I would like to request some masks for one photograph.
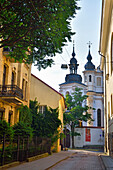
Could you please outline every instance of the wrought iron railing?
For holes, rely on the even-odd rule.
[[[16,85],[0,85],[0,97],[17,97],[21,99],[23,99],[23,90],[21,89]]]

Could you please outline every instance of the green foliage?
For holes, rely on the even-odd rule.
[[[64,113],[64,124],[69,124],[71,127],[72,144],[72,148],[74,148],[74,136],[77,136],[81,134],[74,131],[75,126],[79,126],[80,121],[90,121],[90,122],[94,120],[91,118],[91,114],[88,113],[89,108],[90,109],[94,109],[90,107],[89,107],[85,104],[86,102],[86,100],[88,96],[86,95],[82,95],[82,91],[81,90],[83,89],[79,88],[75,88],[75,90],[71,95],[67,94],[66,97],[65,101],[67,106],[67,112]],[[84,107],[83,105],[84,102]]]
[[[30,126],[31,126],[32,120],[32,116],[31,111],[27,106],[22,104],[19,108],[19,121],[21,121]]]
[[[21,62],[22,62],[24,58],[26,62],[29,63],[33,62],[34,59],[37,63],[38,69],[45,68],[53,63],[53,59],[50,57],[55,56],[55,53],[60,53],[62,52],[62,48],[67,40],[71,41],[71,37],[74,33],[71,30],[70,22],[73,17],[75,17],[76,11],[76,10],[80,9],[77,5],[77,0],[48,0],[44,1],[30,0],[22,1],[24,0],[13,1],[15,0],[10,0],[6,1],[2,0],[0,2],[0,39],[1,39],[0,43],[0,47],[5,47],[5,48],[9,47],[14,50],[10,53],[10,56]]]
[[[32,114],[32,126],[34,134],[34,135],[42,137],[51,137],[56,134],[57,134],[58,130],[57,130],[60,125],[61,125],[61,121],[58,118],[58,109],[46,108],[46,110],[43,114],[39,113],[38,113],[37,109],[39,108],[39,104],[36,100],[35,98],[35,101],[30,101],[30,107]]]
[[[65,100],[67,107],[68,112],[64,113],[64,121],[65,125],[66,123],[70,124],[68,123],[73,122],[75,126],[76,125],[79,125],[79,121],[93,121],[92,117],[91,119],[91,114],[88,113],[89,108],[90,109],[94,109],[90,107],[89,107],[85,104],[86,102],[86,100],[88,96],[86,95],[82,95],[82,91],[81,90],[83,89],[79,88],[75,88],[75,90],[71,95],[67,94],[66,96],[66,100]],[[84,102],[84,106],[82,105]]]
[[[13,137],[13,131],[11,126],[10,128],[9,122],[8,124],[5,120],[1,121],[3,120],[0,120],[0,139],[2,139],[4,134],[5,134],[6,139],[12,139]]]
[[[33,131],[31,127],[27,126],[29,125],[25,123],[21,121],[19,122],[13,126],[14,133],[14,137],[18,138],[16,137],[18,136],[23,137],[21,138],[28,137],[28,135],[31,139],[32,135],[32,131]]]

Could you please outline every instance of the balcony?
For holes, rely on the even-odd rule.
[[[22,103],[23,97],[23,90],[18,87],[19,86],[13,85],[3,85],[5,86],[1,85],[0,86],[0,97],[1,99],[6,101],[10,103],[14,103],[17,104]]]

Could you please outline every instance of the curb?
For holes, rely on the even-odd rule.
[[[69,158],[75,154],[77,153],[73,153],[72,155],[68,156],[65,158],[61,160],[60,160],[49,167],[44,170],[49,170],[51,168],[55,166],[61,162]]]
[[[33,157],[27,158],[27,162],[31,162],[37,160],[48,156],[50,154],[47,153],[43,153],[45,154],[38,155]]]
[[[20,164],[20,162],[18,161],[14,162],[13,162],[9,164],[4,165],[0,167],[0,170],[4,169],[8,169],[9,168],[14,167]]]
[[[26,159],[28,160],[24,161],[24,163],[27,162],[31,162],[48,156],[50,155],[47,153],[46,153],[32,157]],[[15,162],[11,162],[13,163],[6,164],[2,166],[0,166],[0,170],[5,169],[6,169],[17,166],[23,163],[18,161],[17,161]]]
[[[106,167],[103,160],[101,155],[97,155],[99,156],[99,159],[101,163],[102,169],[106,170]]]

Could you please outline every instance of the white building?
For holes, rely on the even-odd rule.
[[[72,58],[71,58],[69,66],[70,72],[70,74],[67,74],[65,78],[65,83],[60,84],[60,94],[61,92],[64,96],[65,97],[67,93],[71,95],[72,92],[74,92],[76,86],[77,87],[82,88],[83,95],[86,94],[89,96],[87,100],[87,105],[90,106],[95,109],[90,112],[94,121],[90,124],[87,122],[82,122],[82,127],[78,127],[74,129],[82,135],[80,136],[76,136],[75,139],[75,147],[91,147],[92,145],[96,147],[98,145],[102,145],[103,147],[104,141],[104,136],[103,132],[104,122],[104,115],[103,96],[103,74],[99,67],[98,66],[96,70],[95,67],[91,61],[92,59],[92,57],[90,53],[90,43],[89,45],[89,52],[87,58],[88,61],[85,66],[85,70],[83,71],[84,79],[84,84],[82,83],[82,79],[81,75],[77,74],[77,69],[79,64],[77,64],[77,61],[75,57],[74,46],[73,49]],[[71,136],[69,142],[69,135],[67,135],[67,138],[68,140],[66,144],[67,147],[71,147]],[[68,126],[67,125],[67,129],[68,133],[70,131],[70,127]]]

